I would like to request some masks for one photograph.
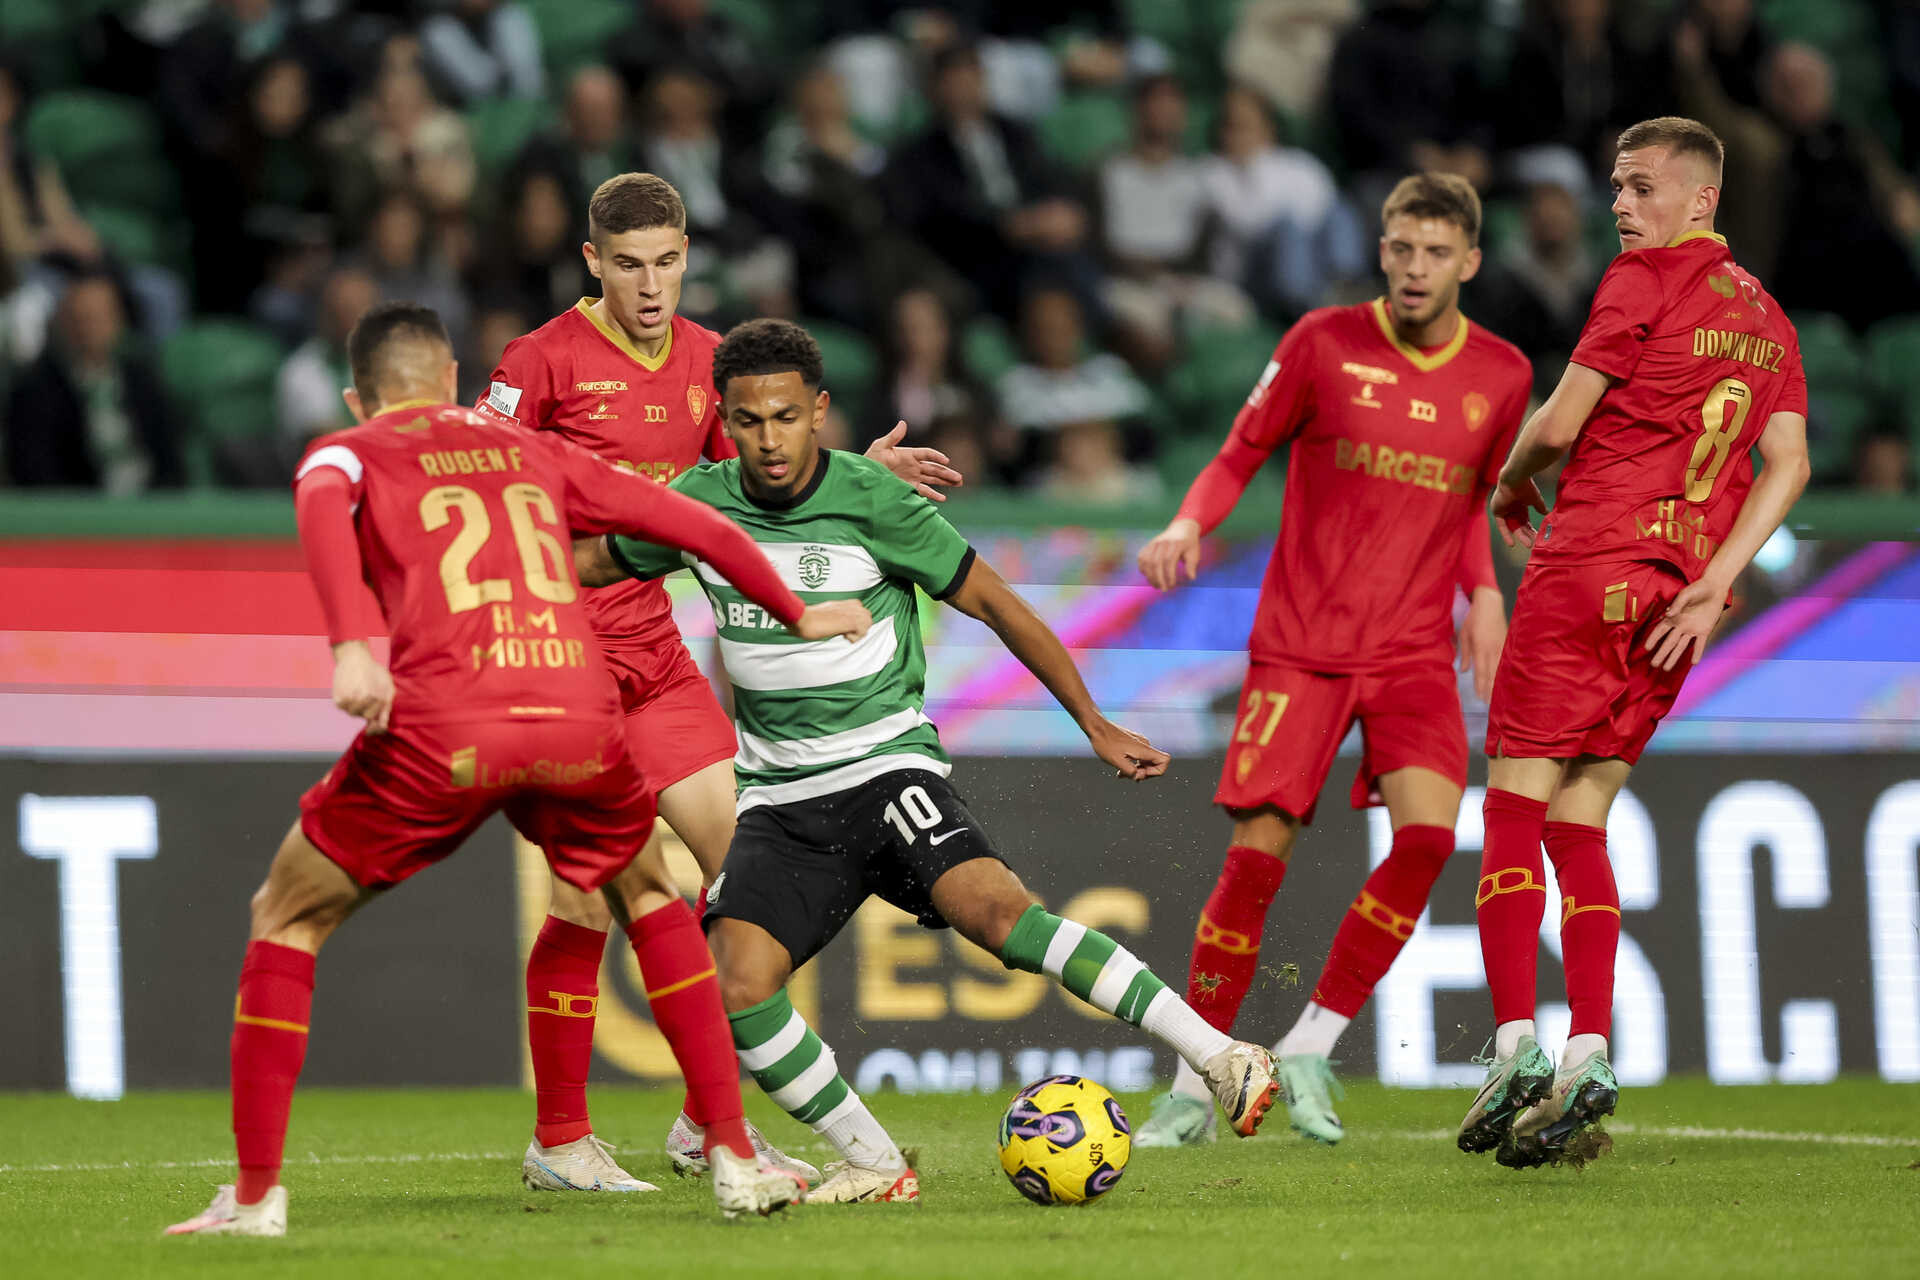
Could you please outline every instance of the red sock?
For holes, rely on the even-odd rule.
[[[1228,849],[1225,864],[1199,919],[1190,969],[1187,997],[1189,1005],[1217,1030],[1229,1030],[1258,970],[1258,956],[1266,915],[1286,872],[1286,862],[1251,847],[1235,845]]]
[[[315,968],[315,955],[268,941],[249,942],[241,971],[230,1047],[232,1115],[239,1169],[235,1198],[242,1204],[256,1203],[278,1182],[293,1092],[307,1048]]]
[[[1454,848],[1454,832],[1449,828],[1427,825],[1407,825],[1395,833],[1390,854],[1372,873],[1342,920],[1312,999],[1327,1009],[1348,1018],[1355,1017],[1411,935],[1437,878]]]
[[[598,995],[598,975],[605,949],[607,933],[551,916],[544,922],[530,953],[526,971],[528,1038],[537,1096],[536,1141],[547,1148],[579,1140],[592,1131],[586,1096]]]
[[[1560,930],[1567,989],[1572,1013],[1569,1035],[1587,1034],[1610,1035],[1615,959],[1621,926],[1618,894],[1608,855],[1605,829],[1577,823],[1551,822],[1545,823],[1545,846],[1556,871],[1563,904]]]
[[[721,1145],[750,1160],[754,1154],[746,1132],[739,1082],[739,1065],[721,998],[713,959],[692,909],[683,901],[674,901],[634,921],[626,930],[640,966],[654,1021],[669,1043],[687,1085],[686,1111],[704,1130],[707,1151]]]
[[[1536,964],[1545,899],[1542,835],[1547,803],[1490,787],[1483,806],[1485,836],[1476,907],[1484,964],[1497,1024],[1534,1017],[1536,996]]]

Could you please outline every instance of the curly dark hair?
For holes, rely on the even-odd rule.
[[[782,319],[755,319],[738,324],[728,332],[713,354],[713,379],[715,388],[724,399],[730,379],[796,371],[810,390],[819,389],[824,377],[823,359],[817,341],[800,325]]]

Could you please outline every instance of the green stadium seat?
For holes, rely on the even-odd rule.
[[[1861,434],[1870,426],[1876,414],[1874,394],[1860,346],[1848,326],[1838,317],[1824,312],[1794,317],[1809,387],[1809,453],[1815,476],[1837,477],[1845,474],[1852,462],[1853,451]]]
[[[275,383],[285,352],[276,340],[251,324],[233,319],[208,319],[191,324],[167,340],[160,353],[161,374],[188,429],[185,451],[190,479],[198,485],[234,478],[223,460],[236,454],[255,455],[271,442],[276,431]]]
[[[1281,332],[1258,324],[1243,330],[1212,329],[1191,333],[1186,343],[1188,354],[1167,378],[1166,393],[1174,414],[1173,426],[1180,434],[1216,441],[1221,438],[1270,359]]]
[[[1002,376],[1020,362],[1020,354],[1010,332],[1005,324],[994,316],[981,316],[968,323],[961,335],[960,356],[963,366],[973,377],[990,386],[996,384]]]
[[[44,94],[33,107],[26,122],[26,137],[32,149],[54,162],[76,203],[100,203],[168,215],[181,211],[179,180],[163,149],[159,117],[140,99],[88,90],[66,90]]]
[[[528,142],[556,119],[551,104],[541,99],[500,98],[480,102],[467,111],[465,115],[481,180],[476,187],[485,192],[491,179],[497,179],[505,173]]]
[[[102,242],[119,257],[134,264],[164,267],[185,277],[192,270],[187,226],[183,221],[164,218],[143,209],[107,204],[82,204],[78,210],[83,220],[91,226]]]
[[[1075,92],[1067,95],[1039,124],[1040,141],[1048,154],[1068,167],[1081,172],[1090,171],[1109,154],[1126,146],[1131,136],[1131,124],[1128,106],[1118,94],[1091,92]]]
[[[804,321],[805,326],[818,342],[822,352],[824,369],[824,387],[856,431],[862,422],[879,373],[879,357],[873,345],[855,329],[828,321]]]
[[[563,80],[580,67],[604,61],[604,48],[609,39],[629,25],[635,9],[623,0],[526,0],[541,35],[543,58],[556,81]]]

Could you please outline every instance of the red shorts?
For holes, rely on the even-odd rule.
[[[618,686],[625,719],[628,751],[654,795],[718,761],[731,760],[738,751],[734,725],[717,700],[710,684],[680,640],[639,650],[607,650],[606,656]]]
[[[330,772],[301,798],[301,827],[316,847],[362,887],[391,887],[450,854],[488,818],[501,809],[520,833],[543,850],[557,875],[585,891],[602,887],[634,858],[654,829],[655,800],[627,753],[620,727],[597,718],[571,720],[491,721],[412,726],[356,738]]]
[[[1533,560],[1525,570],[1492,694],[1486,749],[1489,757],[1568,759],[1581,756],[1616,757],[1635,763],[1659,722],[1673,706],[1691,663],[1684,660],[1671,673],[1653,667],[1644,639],[1686,581],[1667,564],[1643,561],[1566,564]]]
[[[1364,674],[1323,674],[1256,660],[1249,668],[1237,708],[1233,733],[1215,803],[1236,810],[1272,805],[1309,823],[1339,747],[1355,719],[1361,724],[1365,752],[1350,797],[1355,809],[1382,803],[1374,784],[1380,775],[1409,766],[1424,767],[1465,786],[1468,751],[1456,677],[1449,662],[1424,659]]]

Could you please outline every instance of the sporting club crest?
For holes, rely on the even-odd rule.
[[[831,564],[829,556],[821,547],[807,547],[798,560],[798,576],[804,588],[812,590],[818,589],[826,583],[831,573]]]

